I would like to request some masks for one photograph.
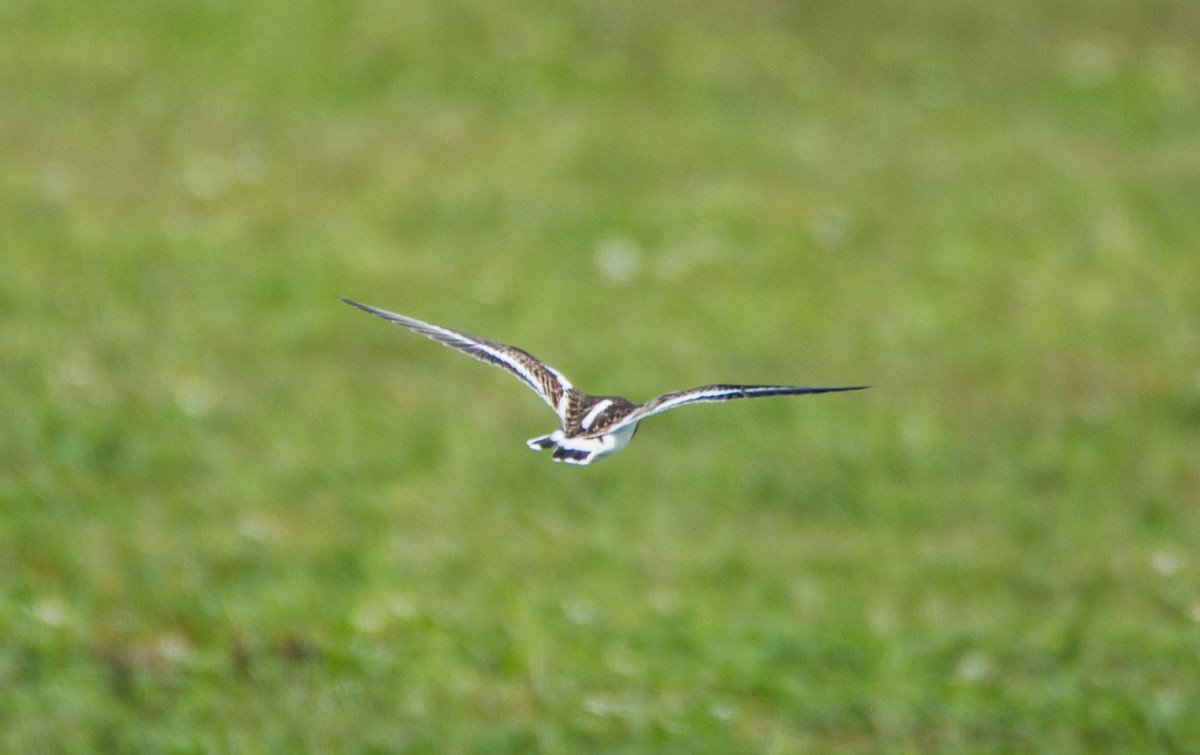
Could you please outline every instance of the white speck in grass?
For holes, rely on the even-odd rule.
[[[792,604],[804,617],[814,618],[820,615],[825,609],[827,605],[827,596],[821,584],[816,580],[808,578],[800,578],[790,586],[789,592]]]
[[[938,429],[926,415],[913,413],[901,420],[899,427],[901,444],[907,449],[913,452],[925,452],[934,446],[937,439]]]
[[[736,710],[735,706],[727,701],[718,701],[711,704],[709,708],[710,715],[716,720],[727,723],[733,720],[736,715]]]
[[[632,282],[639,272],[641,261],[641,250],[635,242],[626,238],[614,238],[602,242],[595,251],[595,262],[600,272],[612,282],[623,285]]]
[[[980,652],[971,652],[960,658],[956,667],[956,674],[959,679],[966,682],[977,682],[985,680],[992,674],[992,663],[986,655]]]
[[[233,171],[238,181],[244,184],[254,184],[260,182],[265,175],[268,165],[268,153],[260,141],[246,141],[241,144],[233,155]]]
[[[879,636],[888,636],[896,632],[900,624],[897,608],[893,603],[876,603],[867,610],[867,623],[872,632]]]
[[[616,707],[611,701],[599,696],[590,696],[584,700],[583,705],[584,710],[591,714],[601,717],[612,717],[617,715]]]
[[[669,243],[654,255],[651,264],[654,275],[660,279],[677,280],[691,273],[695,268],[717,262],[732,254],[733,245],[719,229],[700,227],[685,238]]]
[[[657,723],[666,734],[680,734],[683,730],[683,726],[680,721],[673,719],[664,717],[659,719]]]
[[[246,539],[261,543],[267,542],[278,534],[279,527],[266,517],[257,513],[251,512],[239,518],[237,524],[237,531]]]
[[[651,609],[660,616],[673,616],[679,613],[685,604],[684,600],[678,593],[663,589],[652,592],[648,598]]]
[[[158,638],[155,644],[156,655],[163,660],[174,663],[186,662],[193,655],[193,647],[189,641],[180,634],[172,632],[163,635]]]
[[[402,620],[412,620],[420,615],[420,611],[418,606],[414,600],[407,596],[399,595],[394,595],[387,602],[387,606],[390,613],[396,618]]]
[[[825,249],[834,249],[843,246],[848,239],[850,228],[850,218],[844,209],[834,206],[826,206],[819,209],[810,222],[809,230],[814,243]]]
[[[364,635],[374,635],[380,632],[385,624],[385,618],[375,605],[361,607],[352,613],[350,621],[355,630]]]
[[[43,598],[33,604],[31,611],[33,618],[46,626],[56,629],[64,628],[70,619],[69,609],[62,601],[56,598]]]
[[[43,200],[55,204],[64,204],[72,199],[75,193],[76,182],[74,174],[66,164],[57,164],[49,167],[43,172],[41,182],[41,193]]]
[[[419,615],[419,608],[411,598],[403,595],[396,595],[380,599],[373,599],[355,609],[351,614],[350,623],[358,632],[368,635],[378,634],[391,625],[412,620]]]
[[[1152,553],[1149,560],[1152,568],[1161,576],[1170,577],[1177,575],[1183,569],[1183,557],[1177,548],[1168,546],[1159,549]]]
[[[637,677],[645,673],[645,665],[634,651],[620,646],[607,649],[604,655],[605,665],[616,674],[626,677]]]
[[[88,391],[97,388],[101,382],[99,374],[95,368],[90,362],[83,359],[72,359],[60,365],[59,371],[62,378],[74,388],[78,390]]]
[[[1158,713],[1165,717],[1175,717],[1184,710],[1184,699],[1180,690],[1175,687],[1158,688],[1152,695],[1153,705]]]
[[[196,157],[190,161],[185,170],[184,181],[187,190],[195,197],[202,200],[211,200],[221,195],[227,191],[230,185],[230,176],[226,165],[221,161],[213,157]]]
[[[211,390],[207,384],[197,379],[191,378],[183,381],[175,386],[175,397],[177,406],[185,413],[192,417],[196,417],[207,413],[213,406],[213,398]]]
[[[567,620],[576,625],[589,625],[595,622],[596,614],[595,610],[591,604],[585,601],[578,599],[570,599],[563,602],[562,611]]]

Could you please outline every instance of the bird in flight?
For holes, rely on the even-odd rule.
[[[722,402],[734,399],[861,390],[868,386],[826,387],[809,387],[778,385],[711,385],[666,393],[639,405],[619,396],[593,396],[578,390],[560,372],[521,349],[342,298],[344,302],[511,373],[546,402],[559,418],[561,426],[550,434],[530,439],[526,443],[533,451],[552,450],[553,461],[577,465],[587,465],[600,458],[619,451],[627,445],[643,419],[676,407],[693,403]]]

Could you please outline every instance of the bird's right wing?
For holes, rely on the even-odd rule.
[[[537,394],[555,411],[561,421],[565,421],[569,394],[574,390],[572,384],[558,371],[521,349],[363,304],[346,298],[341,299],[346,303],[450,347],[454,348],[481,361],[509,372]]]

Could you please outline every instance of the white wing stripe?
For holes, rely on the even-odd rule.
[[[590,409],[582,419],[580,425],[585,430],[589,429],[598,416],[614,403],[609,399],[605,399]]]

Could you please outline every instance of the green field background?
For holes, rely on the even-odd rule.
[[[1186,0],[723,2],[135,0],[113,3],[0,2],[0,752],[630,752],[715,753],[1200,752],[1200,4]],[[682,409],[647,421],[628,450],[584,469],[554,464],[522,443],[555,427],[555,417],[513,378],[341,304],[340,295],[518,345],[556,365],[584,390],[644,398],[706,382],[871,384],[870,391]]]

